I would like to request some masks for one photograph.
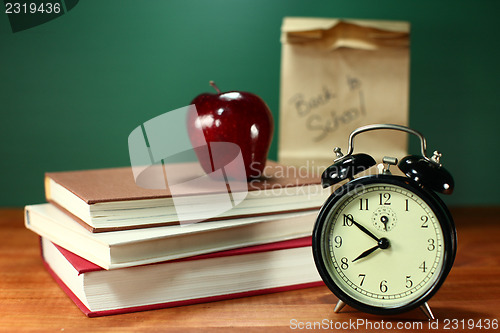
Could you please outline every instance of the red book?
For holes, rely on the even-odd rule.
[[[297,239],[219,252],[160,263],[125,268],[108,271],[52,243],[45,238],[41,238],[42,254],[46,268],[63,290],[87,316],[93,317],[187,305],[278,292],[322,285],[322,281],[316,270],[311,249],[311,237]]]

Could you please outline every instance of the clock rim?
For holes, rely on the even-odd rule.
[[[436,194],[423,188],[412,180],[401,176],[377,174],[360,177],[344,184],[331,194],[321,208],[318,215],[312,234],[312,247],[314,260],[318,271],[326,286],[341,300],[352,307],[361,311],[373,314],[382,315],[388,315],[397,314],[409,311],[422,305],[430,299],[441,287],[452,268],[456,254],[456,245],[457,241],[456,230],[452,216],[445,204]],[[324,261],[321,248],[322,242],[322,231],[327,220],[330,210],[350,192],[360,185],[370,185],[372,184],[384,184],[400,186],[412,192],[424,201],[430,208],[436,216],[443,233],[443,242],[444,246],[443,255],[443,264],[438,277],[421,296],[401,306],[393,307],[381,307],[365,304],[353,298],[339,288],[332,279]]]

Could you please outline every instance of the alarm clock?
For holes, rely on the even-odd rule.
[[[333,312],[339,312],[346,304],[361,311],[381,315],[397,314],[419,307],[429,319],[435,319],[427,302],[438,290],[445,280],[452,267],[456,253],[456,231],[452,217],[446,206],[436,193],[451,194],[454,188],[453,177],[440,163],[441,153],[436,151],[430,159],[426,154],[426,140],[421,133],[405,126],[389,124],[376,124],[361,127],[353,131],[349,137],[347,154],[343,155],[339,147],[334,149],[337,156],[333,164],[322,173],[321,180],[324,188],[346,181],[331,194],[320,210],[313,231],[312,243],[314,260],[318,271],[326,285],[339,299]],[[399,161],[394,157],[384,157],[377,174],[354,177],[377,163],[370,155],[363,153],[354,154],[354,138],[361,133],[374,130],[396,130],[412,134],[420,138],[421,154],[406,156]],[[393,175],[389,169],[395,164],[405,176]]]

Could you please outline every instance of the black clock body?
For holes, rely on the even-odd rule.
[[[341,300],[352,307],[365,312],[380,315],[390,315],[405,312],[420,306],[429,300],[438,290],[445,280],[452,267],[457,252],[457,240],[456,229],[451,214],[441,199],[433,192],[428,190],[412,179],[388,174],[378,174],[354,179],[344,184],[333,192],[321,208],[313,230],[312,245],[314,259],[319,273],[328,288]],[[408,193],[417,197],[429,207],[437,220],[443,236],[442,244],[443,248],[442,263],[439,270],[434,273],[437,277],[433,283],[424,286],[425,292],[420,291],[419,296],[406,303],[395,306],[373,305],[353,297],[335,283],[332,261],[332,252],[335,248],[332,237],[328,230],[332,230],[332,217],[348,196],[359,195],[365,188],[374,186],[401,188]],[[398,223],[408,223],[405,221],[398,221]],[[387,267],[380,267],[381,271]],[[391,266],[391,261],[386,263]],[[364,201],[360,200],[360,206]]]

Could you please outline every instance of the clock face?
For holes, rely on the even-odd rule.
[[[359,186],[354,190],[343,195],[324,216],[319,244],[323,264],[329,278],[344,297],[370,307],[388,309],[401,308],[424,297],[436,284],[441,275],[445,261],[445,242],[441,225],[436,214],[429,204],[407,186],[400,186],[395,183],[375,183]]]

